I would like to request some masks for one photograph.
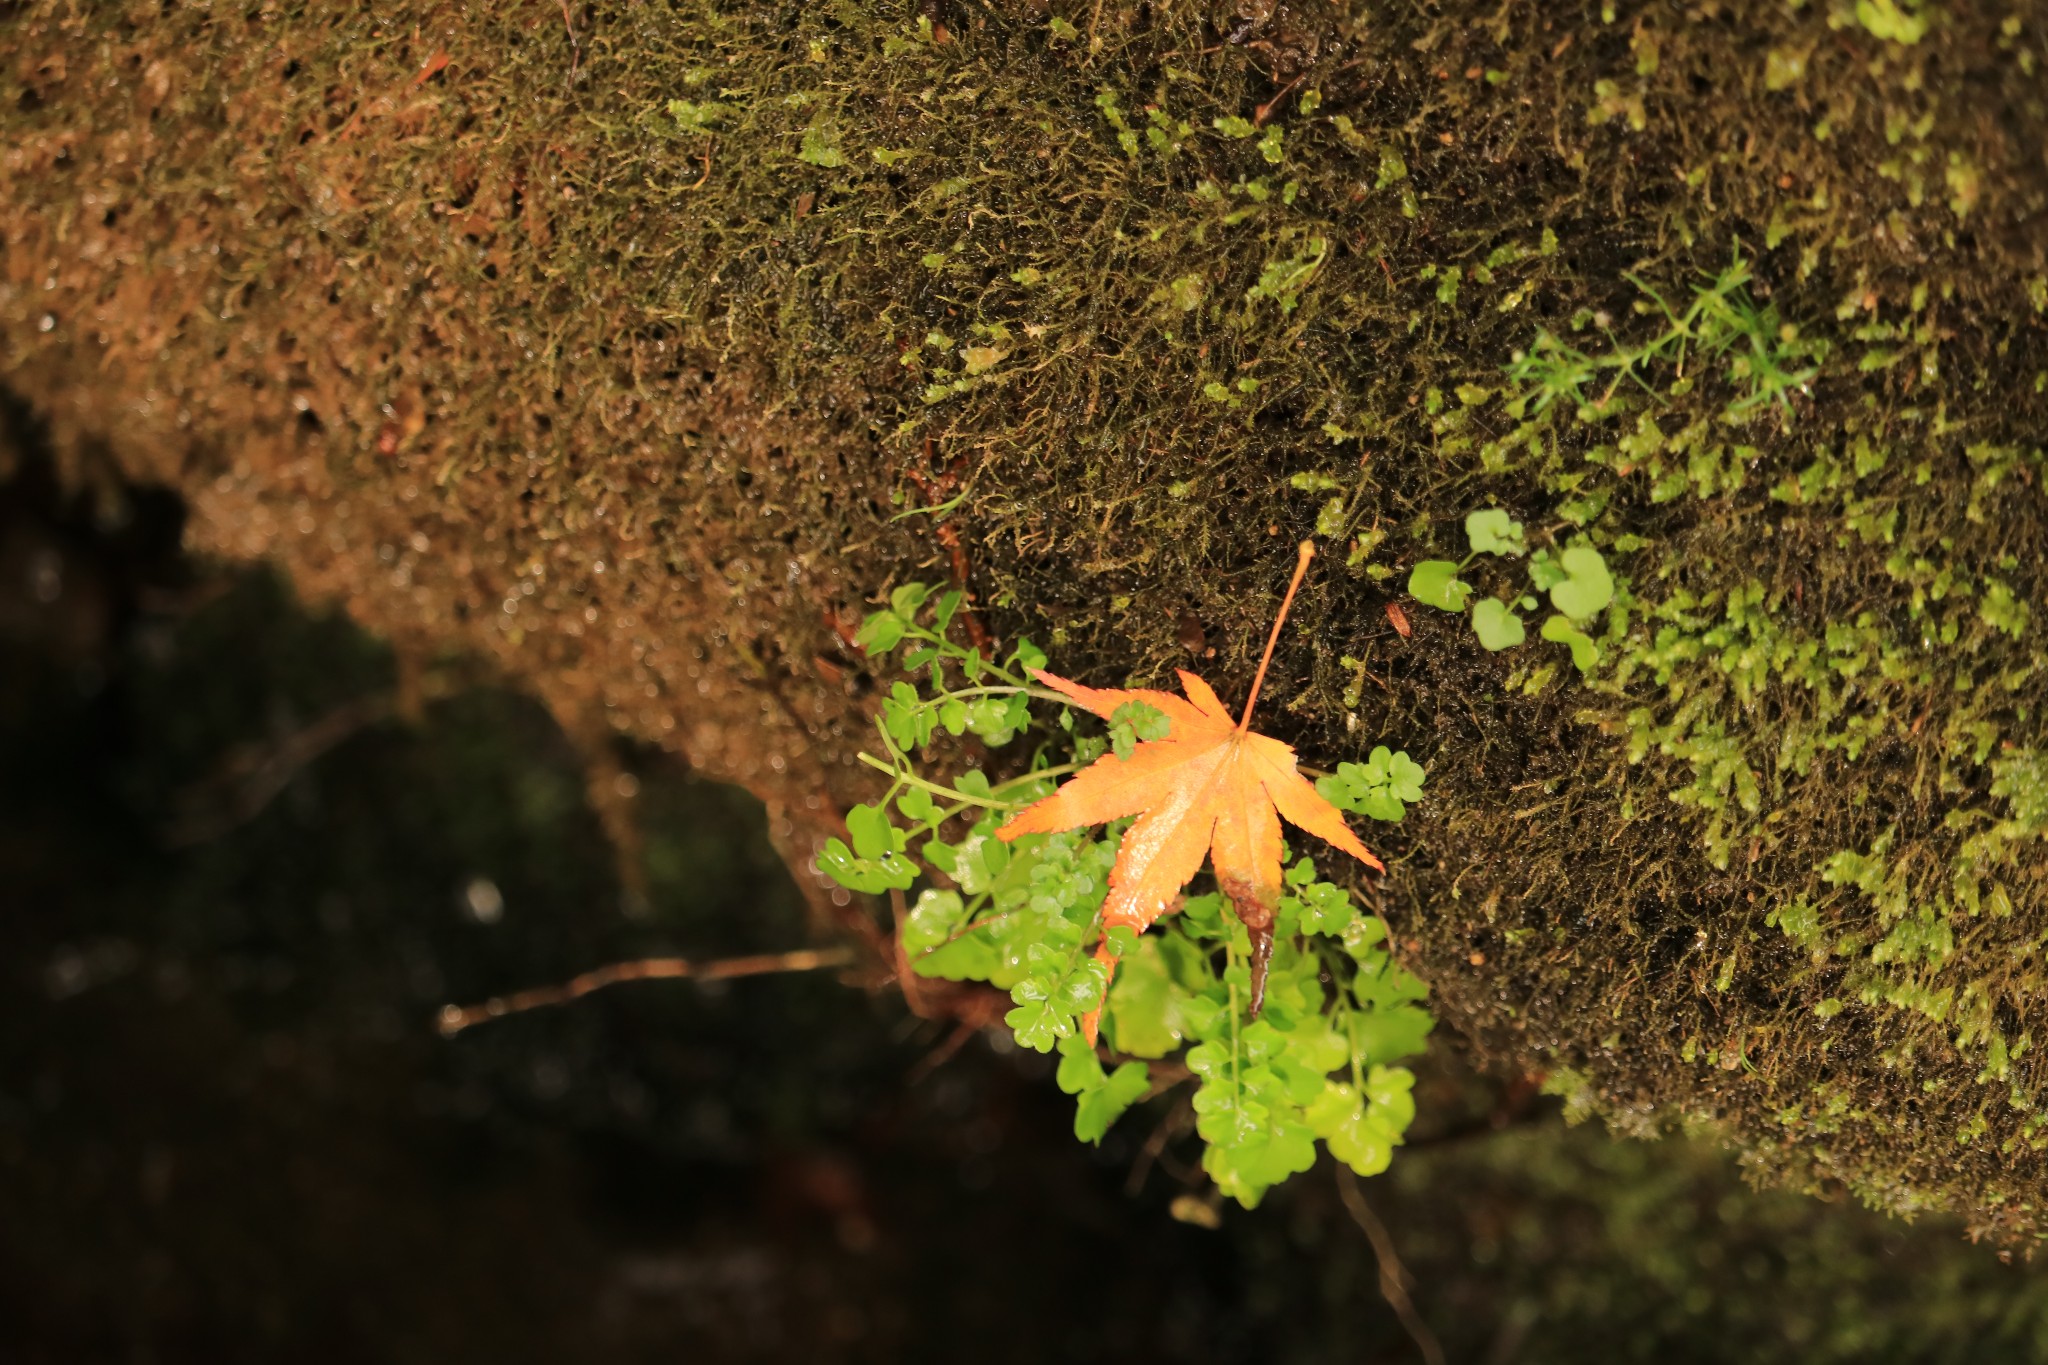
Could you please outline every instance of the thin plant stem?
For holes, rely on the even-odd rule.
[[[1282,628],[1296,593],[1315,552],[1313,542],[1308,539],[1299,543],[1297,564],[1267,642],[1238,726],[1239,733],[1247,732],[1252,714]]]
[[[873,755],[863,752],[856,756],[864,764],[891,776],[897,785],[915,787],[958,803],[940,817],[939,824],[961,813],[968,806],[997,810],[1010,810],[1018,803],[979,797],[918,777],[904,765],[895,765]],[[991,794],[1041,778],[1062,776],[1078,770],[1083,765],[1071,763],[1033,771],[991,786]],[[892,756],[902,758],[901,754],[889,745]]]
[[[724,980],[746,976],[801,972],[851,965],[854,953],[850,947],[833,947],[699,962],[673,957],[648,958],[615,963],[580,974],[559,985],[540,987],[490,999],[474,1006],[444,1005],[436,1021],[443,1037],[451,1037],[476,1024],[534,1009],[567,1003],[598,990],[629,981],[690,979],[699,981]]]
[[[1000,810],[1010,809],[1014,803],[976,797],[949,787],[927,781],[863,751],[857,756],[861,762],[890,776],[902,785],[908,785],[962,804]]]
[[[1341,1164],[1335,1168],[1340,1197],[1350,1215],[1365,1233],[1376,1257],[1381,1292],[1415,1345],[1426,1365],[1445,1365],[1446,1357],[1440,1342],[1413,1304],[1407,1289],[1408,1275],[1387,1229],[1368,1204],[1353,1172]]]

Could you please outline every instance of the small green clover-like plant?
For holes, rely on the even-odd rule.
[[[1518,610],[1534,609],[1538,599],[1525,592],[1507,600],[1482,595],[1473,603],[1474,588],[1459,576],[1482,555],[1514,560],[1527,555],[1529,582],[1535,593],[1547,593],[1556,612],[1538,632],[1544,640],[1568,644],[1578,670],[1589,673],[1598,661],[1598,643],[1579,625],[1603,613],[1615,598],[1615,584],[1602,554],[1588,543],[1575,543],[1554,554],[1547,546],[1529,554],[1523,525],[1500,508],[1474,510],[1464,521],[1470,551],[1463,561],[1423,560],[1410,571],[1409,592],[1419,601],[1445,611],[1463,613],[1470,603],[1470,622],[1480,646],[1494,653],[1520,646],[1527,640],[1527,628]]]
[[[1382,822],[1399,822],[1404,818],[1406,806],[1421,800],[1425,778],[1424,770],[1404,752],[1392,751],[1383,745],[1373,748],[1366,763],[1341,763],[1334,775],[1320,779],[1316,784],[1318,792],[1335,806]]]
[[[1168,717],[1156,708],[1144,702],[1134,701],[1120,706],[1111,714],[1109,735],[1111,748],[1118,758],[1127,758],[1139,742],[1166,739],[1170,729]]]
[[[1545,620],[1539,634],[1544,640],[1567,645],[1576,667],[1583,673],[1590,672],[1598,660],[1598,649],[1595,641],[1563,615],[1553,615]]]
[[[1526,553],[1523,524],[1513,520],[1505,510],[1495,508],[1478,510],[1467,515],[1465,527],[1472,553],[1518,557]]]
[[[1054,780],[1113,750],[1168,737],[1168,716],[1143,702],[1118,708],[1104,735],[1080,734],[1065,699],[1029,680],[1045,656],[1025,641],[1000,660],[949,638],[964,598],[908,583],[855,636],[872,656],[895,653],[908,678],[891,685],[876,720],[881,752],[860,757],[891,780],[882,799],[848,812],[850,846],[831,839],[818,865],[844,887],[870,894],[918,890],[900,915],[900,947],[919,976],[989,983],[1012,997],[1005,1020],[1019,1046],[1058,1054],[1057,1084],[1076,1099],[1075,1134],[1097,1142],[1125,1111],[1190,1081],[1203,1168],[1223,1192],[1251,1206],[1274,1184],[1312,1165],[1318,1142],[1364,1176],[1384,1170],[1413,1117],[1412,1074],[1397,1063],[1421,1050],[1433,1025],[1423,984],[1390,959],[1384,922],[1361,912],[1348,889],[1321,879],[1312,858],[1299,857],[1285,870],[1261,1014],[1250,1015],[1251,940],[1218,892],[1192,894],[1143,935],[1101,928],[1101,909],[1126,825],[999,840],[994,833],[1015,811],[1052,791]],[[1365,764],[1345,764],[1318,787],[1333,803],[1375,819],[1398,820],[1422,791],[1424,771],[1404,754],[1378,746]],[[922,771],[917,757],[945,732],[998,748],[1028,731],[1046,737],[1021,774],[999,781],[973,769],[941,782]],[[1099,1010],[1100,1044],[1088,1044],[1082,1021]],[[1151,1064],[1178,1056],[1185,1064],[1158,1080]],[[1093,951],[1100,940],[1115,963],[1114,977]]]
[[[903,854],[903,835],[891,826],[885,812],[874,806],[857,805],[848,812],[846,821],[853,843],[851,850],[838,838],[829,839],[820,857],[820,867],[844,886],[872,894],[911,886],[917,877],[917,868]]]
[[[1563,576],[1547,587],[1552,604],[1562,615],[1575,622],[1590,619],[1605,609],[1614,599],[1614,583],[1602,556],[1588,544],[1568,546],[1557,559],[1557,567]]]
[[[1307,1120],[1317,1135],[1323,1138],[1332,1155],[1366,1176],[1385,1170],[1415,1113],[1412,1091],[1415,1077],[1407,1069],[1374,1065],[1361,1085],[1330,1082],[1306,1109]]]
[[[1489,651],[1498,652],[1523,643],[1527,634],[1522,622],[1509,605],[1497,599],[1489,597],[1479,601],[1472,610],[1472,623],[1474,632],[1481,645]]]
[[[1056,1081],[1061,1090],[1076,1097],[1075,1133],[1083,1141],[1098,1142],[1118,1117],[1151,1089],[1149,1068],[1143,1061],[1125,1061],[1111,1071],[1106,1071],[1096,1050],[1078,1035],[1068,1035],[1058,1045],[1061,1060],[1056,1071]]]
[[[1192,1045],[1184,1060],[1199,1082],[1193,1101],[1198,1132],[1207,1144],[1201,1164],[1221,1190],[1250,1206],[1273,1184],[1310,1166],[1317,1138],[1362,1176],[1384,1171],[1413,1116],[1411,1072],[1392,1063],[1421,1049],[1434,1022],[1418,1004],[1425,988],[1387,958],[1384,922],[1353,910],[1341,930],[1313,937],[1290,933],[1279,939],[1268,980],[1266,1011],[1250,1023],[1236,1009],[1248,980],[1241,945],[1231,944],[1224,972],[1183,1003],[1179,1024]],[[1220,896],[1192,897],[1169,933],[1195,946],[1236,926],[1222,911]],[[1299,895],[1283,898],[1282,923],[1302,912]],[[1319,976],[1329,971],[1345,983],[1329,994]],[[1172,962],[1171,936],[1162,943],[1161,960]]]
[[[1457,577],[1463,565],[1452,561],[1440,560],[1425,560],[1416,564],[1411,571],[1408,586],[1409,593],[1419,601],[1447,612],[1463,612],[1472,587]]]
[[[1501,509],[1481,509],[1467,515],[1465,526],[1470,551],[1463,561],[1427,560],[1415,564],[1409,579],[1409,594],[1426,604],[1448,612],[1463,612],[1474,589],[1458,575],[1479,556],[1519,557],[1526,552],[1523,526]],[[1483,597],[1473,610],[1474,630],[1484,648],[1497,651],[1521,642],[1524,637],[1523,625],[1506,604]]]
[[[1531,581],[1536,590],[1547,593],[1557,613],[1546,619],[1539,633],[1544,640],[1568,645],[1574,664],[1581,673],[1589,673],[1598,661],[1598,645],[1580,624],[1597,616],[1614,601],[1614,583],[1602,557],[1588,545],[1572,545],[1554,558],[1542,551],[1531,562]]]

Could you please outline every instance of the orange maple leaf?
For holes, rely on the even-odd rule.
[[[999,839],[1085,827],[1135,815],[1112,869],[1102,913],[1105,932],[1120,925],[1141,933],[1165,912],[1170,901],[1209,857],[1218,883],[1250,935],[1253,948],[1251,1014],[1260,1009],[1281,883],[1281,817],[1378,870],[1384,867],[1347,826],[1342,815],[1297,770],[1295,752],[1283,742],[1249,731],[1249,721],[1283,622],[1314,550],[1306,540],[1240,719],[1234,720],[1210,686],[1193,672],[1178,672],[1187,699],[1157,690],[1092,689],[1034,668],[1034,677],[1105,719],[1130,702],[1142,702],[1164,713],[1171,725],[1166,738],[1138,743],[1126,758],[1108,754],[995,831]],[[1088,1039],[1095,1040],[1098,1010],[1083,1021]],[[1095,955],[1113,970],[1114,965],[1104,945]]]

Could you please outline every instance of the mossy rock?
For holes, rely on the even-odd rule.
[[[2048,1183],[2036,1015],[2045,934],[2041,432],[2048,423],[2048,123],[2033,19],[1935,3],[1444,5],[1433,15],[1239,5],[645,4],[614,15],[399,4],[341,17],[290,5],[222,16],[34,1],[7,9],[0,375],[44,410],[83,478],[102,454],[186,491],[206,549],[267,557],[410,650],[481,649],[579,729],[640,732],[762,791],[800,846],[827,800],[857,799],[868,673],[845,628],[893,581],[962,577],[990,631],[1036,637],[1064,671],[1096,681],[1157,680],[1193,656],[1226,693],[1243,687],[1297,537],[1326,547],[1276,662],[1271,725],[1327,767],[1387,740],[1427,762],[1431,796],[1392,839],[1386,910],[1448,1017],[1495,1063],[1549,1072],[1580,1106],[1632,1130],[1700,1124],[1742,1147],[1755,1170],[1898,1210],[1956,1209],[2001,1238],[2032,1238]],[[1414,562],[1462,555],[1467,512],[1508,509],[1540,544],[1596,547],[1618,580],[1583,677],[1558,642],[1487,652],[1463,621],[1404,598]],[[1481,595],[1519,595],[1521,565],[1499,558],[1472,573]],[[1692,330],[1621,367],[1676,316]],[[1707,290],[1736,320],[1687,313]]]

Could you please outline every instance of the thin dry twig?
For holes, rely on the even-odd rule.
[[[1343,1165],[1337,1165],[1336,1174],[1340,1197],[1350,1215],[1366,1234],[1378,1264],[1380,1290],[1428,1365],[1445,1365],[1446,1358],[1439,1341],[1416,1309],[1408,1292],[1409,1276],[1386,1228],[1368,1204],[1353,1172]]]
[[[802,972],[851,965],[855,954],[848,946],[721,959],[701,964],[677,957],[646,958],[616,963],[585,972],[559,985],[534,988],[466,1007],[444,1005],[437,1020],[442,1037],[451,1037],[476,1024],[534,1009],[567,1003],[606,987],[631,981],[688,979],[706,981],[770,974]]]
[[[572,82],[580,71],[580,44],[572,20],[568,0],[560,0],[560,9],[572,49],[572,65],[570,75]]]
[[[1305,79],[1307,71],[1299,74],[1268,101],[1255,109],[1254,127],[1263,127],[1276,107]]]
[[[1192,1126],[1194,1115],[1191,1101],[1184,1095],[1159,1122],[1134,1161],[1126,1181],[1125,1192],[1128,1197],[1135,1197],[1141,1192],[1153,1165],[1161,1161],[1169,1142]]]
[[[176,849],[212,840],[250,821],[272,802],[304,768],[362,730],[383,722],[395,713],[394,697],[382,693],[353,699],[271,745],[236,748],[215,774],[178,792],[174,798],[178,813],[161,832],[165,844]]]
[[[982,1031],[985,1025],[973,1019],[964,1019],[957,1023],[946,1039],[928,1053],[905,1075],[904,1084],[906,1088],[917,1086],[953,1058],[965,1044]]]

